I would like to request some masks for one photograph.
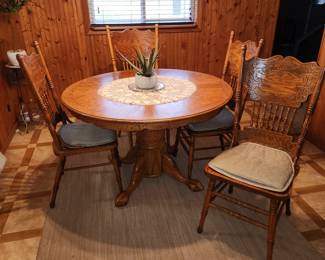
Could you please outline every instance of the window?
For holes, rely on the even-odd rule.
[[[137,25],[154,24],[156,23],[169,25],[172,24],[194,24],[196,19],[197,5],[197,0],[88,0],[90,23],[94,26],[100,26],[106,24],[113,25]]]

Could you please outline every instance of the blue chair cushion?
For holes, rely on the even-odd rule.
[[[188,126],[189,129],[194,132],[200,132],[217,130],[231,128],[233,125],[234,115],[230,112],[228,108],[223,108],[217,115],[210,119],[202,122],[194,123],[190,123]]]
[[[91,147],[108,144],[116,141],[116,133],[115,131],[98,127],[92,124],[81,122],[76,123],[62,125],[58,132],[64,143],[68,147]]]

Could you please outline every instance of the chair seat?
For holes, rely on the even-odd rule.
[[[108,144],[116,141],[116,133],[115,131],[98,127],[92,124],[81,122],[77,122],[79,123],[67,124],[62,125],[58,132],[63,141],[65,146],[70,148],[76,147],[74,148],[81,147],[91,147]]]
[[[250,142],[246,142],[241,144],[222,153],[209,162],[208,166],[214,170],[226,176],[245,183],[264,189],[278,192],[282,192],[286,190],[292,182],[294,174],[294,166],[291,158],[289,154],[281,150]]]
[[[234,116],[229,110],[228,108],[223,108],[217,115],[210,119],[205,121],[196,123],[192,123],[188,125],[189,130],[193,131],[194,132],[202,132],[218,130],[231,128],[233,126]]]

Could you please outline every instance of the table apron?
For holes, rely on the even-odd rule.
[[[128,121],[117,121],[106,119],[100,119],[89,116],[82,115],[71,110],[68,111],[77,118],[85,122],[92,123],[100,127],[122,131],[127,131],[127,132],[131,131],[154,130],[158,130],[170,128],[176,128],[185,125],[189,123],[193,123],[207,120],[214,116],[221,111],[223,107],[217,109],[209,112],[191,116],[191,117],[176,119],[155,121],[153,122],[147,121],[149,122],[138,122],[130,120]]]

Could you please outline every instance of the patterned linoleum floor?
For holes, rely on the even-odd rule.
[[[52,151],[51,137],[46,127],[36,126],[31,132],[25,135],[16,134],[5,154],[8,160],[4,170],[0,175],[0,259],[35,259],[46,215],[51,188],[53,182],[56,164],[56,159]],[[300,173],[295,181],[292,208],[292,215],[289,219],[308,241],[325,257],[325,154],[309,142],[304,146]],[[80,158],[77,165],[69,165],[68,159],[66,167],[71,168],[82,167],[92,162]],[[102,166],[108,158],[103,157],[97,162]],[[127,146],[127,138],[121,141],[121,145]]]

